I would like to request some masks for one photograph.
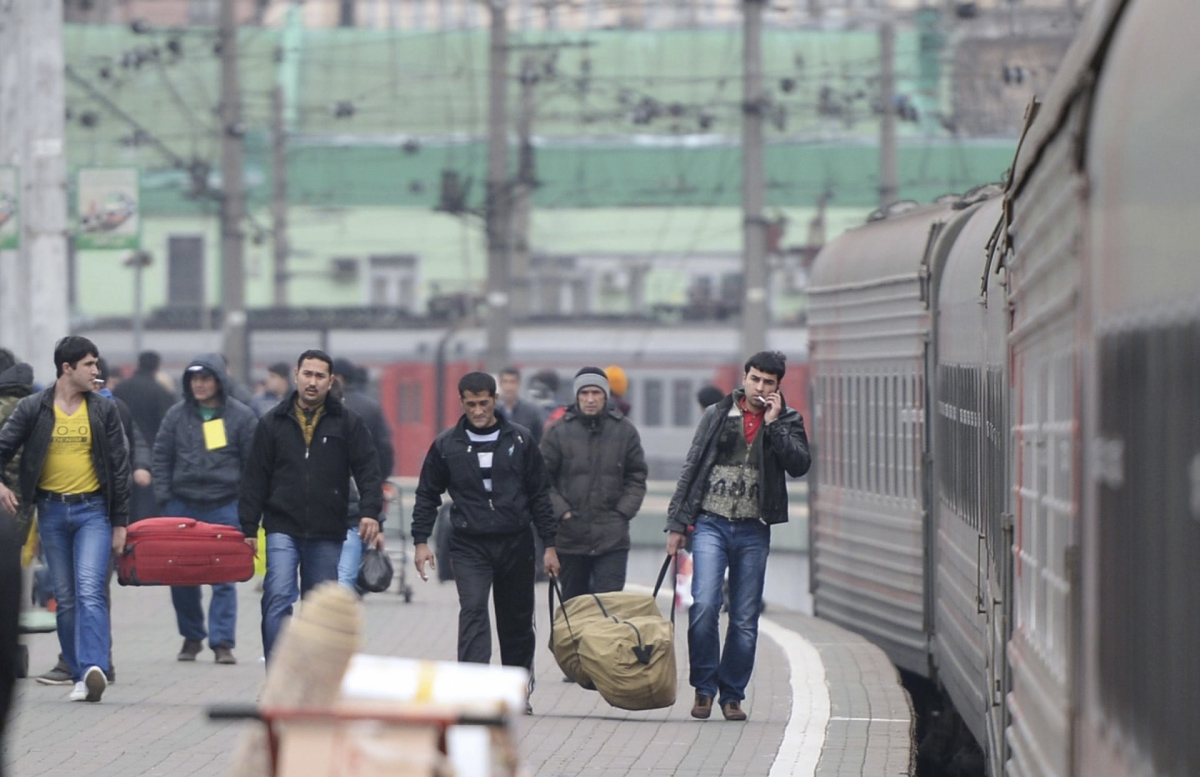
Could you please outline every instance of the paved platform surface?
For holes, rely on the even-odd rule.
[[[549,650],[545,586],[538,586],[538,686],[532,698],[535,715],[521,721],[521,752],[528,774],[544,777],[803,775],[875,777],[912,774],[911,709],[896,672],[876,648],[837,627],[799,614],[769,609],[761,632],[756,667],[745,705],[751,719],[744,723],[725,722],[718,711],[708,722],[689,718],[692,694],[687,682],[686,618],[681,618],[677,644],[680,670],[679,699],[672,709],[632,713],[612,708],[596,694],[563,682]],[[194,665],[174,660],[181,643],[167,589],[113,587],[116,681],[99,704],[69,703],[67,687],[46,687],[29,680],[19,681],[14,716],[3,756],[12,777],[216,777],[223,775],[242,723],[209,723],[203,712],[212,703],[254,701],[263,681],[258,600],[253,584],[240,585],[237,666],[217,666],[207,650]],[[457,605],[453,584],[415,581],[411,604],[395,593],[368,596],[366,603],[365,653],[445,660],[454,658]],[[33,674],[53,665],[58,649],[54,634],[27,636]]]

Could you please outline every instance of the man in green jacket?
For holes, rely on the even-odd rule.
[[[564,600],[588,593],[619,591],[624,587],[630,542],[629,523],[639,510],[646,492],[647,467],[637,428],[617,409],[608,407],[610,391],[606,373],[595,367],[581,368],[574,380],[575,404],[568,407],[561,420],[547,431],[540,446],[551,483],[550,500],[560,523],[557,545],[561,567],[560,578]]]

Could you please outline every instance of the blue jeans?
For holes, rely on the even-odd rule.
[[[209,608],[208,629],[206,633],[201,590],[200,586],[171,586],[171,595],[177,618],[179,632],[185,639],[200,642],[208,637],[211,648],[223,645],[231,648],[235,646],[237,610],[236,583],[225,583],[212,586],[212,596]],[[190,506],[177,499],[172,499],[166,504],[165,513],[173,517],[187,517],[204,522],[224,525],[240,529],[236,499],[223,506],[206,510]]]
[[[344,542],[336,540],[318,540],[298,538],[282,533],[270,533],[266,536],[267,554],[267,569],[263,586],[262,609],[262,633],[264,653],[268,661],[285,617],[291,617],[296,599],[322,582],[338,580],[338,565]],[[299,575],[299,589],[296,583]]]
[[[112,552],[112,530],[103,496],[97,495],[79,503],[70,504],[46,499],[38,499],[38,527],[57,602],[56,624],[62,655],[75,681],[81,680],[84,671],[94,665],[108,672],[111,639],[106,580]]]
[[[692,588],[694,603],[690,606],[688,639],[690,662],[690,684],[700,693],[713,698],[719,696],[720,705],[742,701],[753,669],[770,539],[770,527],[757,520],[735,522],[701,513],[696,522],[692,541],[694,566]],[[729,618],[723,654],[719,637],[719,616],[723,601],[722,588],[727,567],[730,587]]]
[[[358,533],[357,528],[348,529],[346,539],[342,546],[337,572],[338,582],[351,590],[356,590],[358,574],[364,550],[364,545]]]

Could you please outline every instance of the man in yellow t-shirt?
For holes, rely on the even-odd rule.
[[[124,548],[130,496],[130,473],[127,443],[115,402],[92,392],[98,375],[98,348],[87,338],[72,336],[59,340],[54,353],[57,377],[53,386],[21,400],[0,432],[0,509],[14,514],[23,503],[37,502],[40,534],[57,601],[57,628],[61,649],[74,683],[69,700],[98,702],[106,689],[111,643],[106,580],[111,554]],[[4,483],[4,466],[22,449],[18,484]]]

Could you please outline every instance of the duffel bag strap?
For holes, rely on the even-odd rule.
[[[660,569],[653,592],[653,597],[656,600],[667,573],[675,557],[667,554]],[[674,627],[677,595],[678,572],[678,568],[676,563],[672,577],[672,595],[670,607],[670,622]]]
[[[575,636],[566,611],[565,604],[565,600],[557,577],[549,577],[548,595],[550,623],[552,632],[555,619],[555,609],[554,604],[556,592],[570,635],[573,641],[577,641]]]

